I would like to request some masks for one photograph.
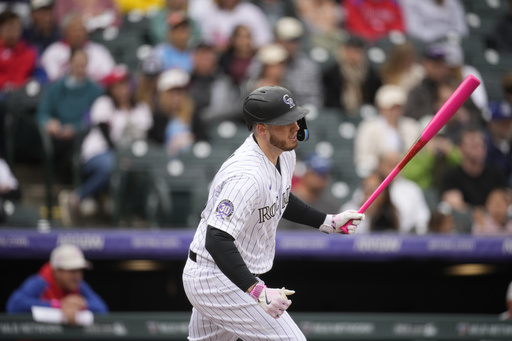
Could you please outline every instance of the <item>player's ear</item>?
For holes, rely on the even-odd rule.
[[[267,134],[268,130],[268,129],[267,125],[259,123],[257,123],[255,127],[258,134],[258,135],[263,136]]]

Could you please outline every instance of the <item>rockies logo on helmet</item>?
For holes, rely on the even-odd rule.
[[[286,93],[283,97],[283,101],[288,104],[289,104],[291,110],[295,105],[293,99],[294,98],[292,98],[287,94]]]

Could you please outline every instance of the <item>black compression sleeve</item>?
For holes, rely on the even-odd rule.
[[[285,211],[283,215],[283,218],[290,221],[306,225],[313,227],[318,228],[322,225],[326,218],[326,214],[308,205],[301,200],[296,196],[290,193],[289,201]]]
[[[229,234],[214,227],[208,226],[207,228],[205,245],[206,249],[210,254],[219,268],[228,278],[244,292],[254,284],[258,282],[256,278],[249,270],[234,243],[234,238]]]

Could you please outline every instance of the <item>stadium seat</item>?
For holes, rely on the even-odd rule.
[[[112,225],[118,226],[124,213],[126,217],[129,225],[134,212],[145,215],[145,216],[152,226],[159,226],[165,221],[161,221],[172,211],[170,193],[167,189],[167,183],[163,178],[164,170],[166,166],[167,156],[163,147],[153,145],[143,140],[139,140],[124,148],[118,148],[116,151],[117,157],[116,166],[111,179],[111,194],[113,206],[112,211]]]
[[[0,226],[2,225],[10,227],[28,227],[33,228],[37,226],[41,218],[40,212],[38,207],[33,205],[25,204],[18,201],[12,201],[6,200],[3,204],[3,209],[6,215],[6,219],[5,222],[0,224]]]

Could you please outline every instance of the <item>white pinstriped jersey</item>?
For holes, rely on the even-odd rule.
[[[277,226],[288,203],[293,173],[296,161],[295,151],[283,152],[280,157],[280,172],[270,161],[257,144],[251,134],[229,159],[225,161],[212,181],[207,204],[201,215],[201,219],[190,248],[201,257],[214,261],[205,248],[205,237],[207,226],[212,226],[228,233],[234,237],[236,246],[251,273],[256,274],[262,274],[267,272],[271,269],[275,253],[275,238]]]

